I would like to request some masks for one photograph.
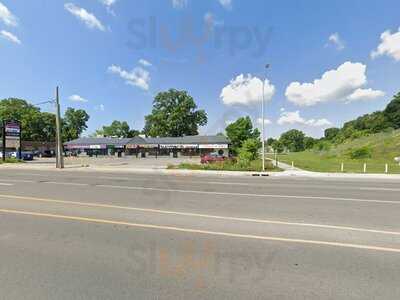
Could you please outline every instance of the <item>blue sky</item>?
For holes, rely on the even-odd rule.
[[[210,134],[222,131],[228,123],[243,115],[250,115],[258,127],[261,123],[260,109],[262,82],[266,76],[265,85],[267,136],[277,136],[282,132],[292,128],[298,128],[313,136],[320,136],[327,127],[340,126],[346,121],[363,114],[382,109],[400,89],[400,22],[398,15],[400,4],[398,0],[273,1],[257,0],[250,1],[240,0],[40,0],[33,1],[13,0],[0,0],[0,98],[17,97],[36,103],[52,98],[55,86],[60,85],[62,107],[84,108],[91,115],[87,134],[114,120],[126,120],[134,128],[142,130],[145,116],[151,111],[152,101],[157,92],[172,88],[187,90],[195,99],[199,107],[207,111],[209,118],[208,126],[201,128],[201,133]],[[51,111],[52,107],[44,105],[42,109]],[[267,63],[271,65],[268,70],[263,69]]]

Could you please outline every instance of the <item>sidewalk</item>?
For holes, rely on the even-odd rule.
[[[295,177],[304,178],[316,178],[351,179],[374,179],[397,180],[400,182],[400,174],[364,174],[342,173],[323,173],[306,171],[292,168],[291,166],[286,165],[287,169],[282,172],[251,172],[229,171],[216,171],[194,170],[169,169],[156,167],[154,168],[139,168],[123,166],[123,167],[114,165],[102,166],[88,166],[76,164],[77,165],[67,165],[64,170],[67,171],[82,172],[94,172],[130,174],[154,174],[180,176],[206,176],[229,177],[245,177],[260,176],[286,178],[291,178]],[[6,170],[47,171],[62,172],[63,170],[55,169],[54,165],[26,164],[4,164],[0,166],[0,172]],[[282,167],[281,162],[278,167]]]

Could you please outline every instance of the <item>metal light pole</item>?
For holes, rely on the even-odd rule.
[[[265,84],[266,76],[265,76],[262,83],[262,171],[265,172],[265,128],[264,130],[265,124],[264,111],[265,93]],[[271,66],[268,64],[264,67],[267,69]]]
[[[63,151],[62,141],[61,134],[61,118],[60,113],[59,92],[59,87],[56,87],[56,97],[55,101],[56,109],[56,168],[62,169],[64,168]]]

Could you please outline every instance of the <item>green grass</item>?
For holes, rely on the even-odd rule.
[[[208,164],[196,164],[182,163],[178,165],[169,165],[167,169],[179,169],[198,170],[202,170],[225,171],[253,171],[260,172],[262,169],[262,160],[257,160],[252,162],[247,166],[243,166],[237,163],[231,162],[219,162]],[[266,162],[266,171],[272,171],[274,172],[281,171],[281,169],[274,167],[271,162]]]
[[[14,158],[6,158],[4,162],[0,157],[0,164],[7,163],[23,163],[24,161]]]
[[[292,153],[279,155],[279,161],[289,164],[294,163],[295,167],[310,171],[325,172],[341,172],[341,164],[344,163],[344,171],[347,173],[363,173],[363,167],[365,162],[367,165],[367,173],[385,173],[385,164],[389,164],[389,173],[396,174],[400,174],[400,165],[394,161],[394,158],[400,156],[400,130],[388,133],[381,133],[361,138],[341,144],[327,151],[308,151],[296,153]],[[350,159],[350,152],[363,147],[368,147],[371,151],[369,158],[361,159]]]

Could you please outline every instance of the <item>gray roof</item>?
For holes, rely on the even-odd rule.
[[[133,139],[128,144],[229,144],[229,140],[225,136],[217,135],[212,136],[195,136],[173,137],[165,137],[149,138],[151,137],[142,138],[141,137],[142,141],[140,141]]]
[[[114,138],[104,137],[98,138],[83,137],[64,143],[64,145],[103,145],[101,144],[109,145],[113,145],[118,146],[125,145],[132,139],[130,138]]]
[[[127,144],[180,144],[228,144],[230,143],[227,137],[219,135],[215,135],[211,136],[195,136],[173,137],[160,137],[156,138],[140,137],[139,136],[132,138],[113,138],[105,137],[95,138],[83,137],[64,143],[64,145],[101,145],[103,144],[108,145],[123,146]]]

